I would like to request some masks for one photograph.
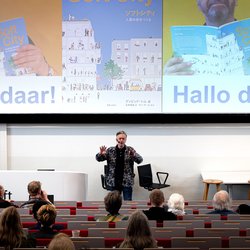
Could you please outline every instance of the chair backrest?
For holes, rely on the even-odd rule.
[[[183,215],[183,220],[203,220],[205,222],[210,222],[212,220],[219,220],[221,219],[221,215],[219,214],[185,214],[187,215]]]
[[[171,245],[173,248],[180,247],[198,247],[201,249],[208,249],[214,247],[222,247],[221,242],[221,237],[172,237],[171,240]]]
[[[63,206],[61,207],[69,206],[76,207],[77,205],[77,201],[54,201],[54,205],[57,207]]]
[[[187,229],[200,228],[204,228],[204,221],[202,220],[166,220],[164,221],[163,222],[163,227],[185,227]]]
[[[250,247],[238,247],[234,248],[229,248],[231,249],[228,248],[226,249],[231,250],[250,250]],[[208,250],[225,250],[225,246],[223,249],[223,247],[221,248],[211,248]]]
[[[235,236],[239,236],[240,234],[240,229],[238,228],[194,228],[193,231],[193,236],[196,237],[224,237]]]
[[[101,222],[97,221],[68,221],[68,229],[77,229],[81,230],[81,229],[98,228],[108,228],[109,226],[109,222],[105,221],[99,221]]]
[[[57,209],[56,212],[57,210],[57,215],[70,215],[70,209]]]
[[[211,227],[214,228],[237,228],[244,229],[248,228],[250,224],[250,220],[212,220],[211,223]]]
[[[104,214],[107,214],[107,210],[106,212],[105,208],[100,208],[98,209],[76,209],[76,215],[89,215],[102,214],[100,215]]]
[[[21,222],[36,222],[36,221],[33,216],[34,215],[20,215]]]
[[[71,237],[71,239],[74,245],[76,250],[80,250],[80,249],[84,248],[86,249],[91,247],[94,248],[104,248],[105,246],[105,241],[104,237],[83,237],[75,238]]]
[[[234,247],[236,248],[240,246],[241,248],[246,247],[248,247],[249,249],[250,245],[250,237],[235,236],[231,236],[230,238],[229,236],[229,248],[233,248]]]
[[[88,220],[88,216],[86,215],[59,215],[57,216],[56,217],[56,222],[61,222],[76,221],[86,221]]]
[[[137,166],[138,170],[139,181],[139,185],[142,187],[148,187],[152,185],[153,181],[151,166],[151,164],[147,164],[143,165],[139,165]]]
[[[13,250],[45,250],[44,246],[43,248],[13,248]],[[0,250],[4,250],[5,248],[0,247]]]
[[[228,214],[227,217],[228,220],[249,220],[250,222],[250,214]]]
[[[185,237],[186,235],[186,228],[184,227],[151,227],[152,234],[155,239],[167,238],[174,237]]]
[[[96,237],[113,238],[125,238],[126,228],[89,228],[88,231],[88,235],[91,237]]]
[[[176,248],[170,247],[172,248],[166,248],[162,247],[164,248],[160,247],[161,248],[157,247],[155,248],[144,248],[144,250],[160,250],[158,249],[163,250],[200,250],[200,248],[196,247],[183,247],[179,248],[181,247]]]
[[[128,220],[123,220],[121,221],[116,221],[115,224],[115,228],[127,228],[128,224]],[[154,220],[149,220],[148,222],[150,227],[155,227],[157,226],[157,222]]]

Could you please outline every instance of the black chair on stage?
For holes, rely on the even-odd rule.
[[[107,185],[106,178],[108,171],[108,166],[106,165],[104,165],[104,174],[101,174],[101,181],[103,189],[110,190],[111,190],[109,186]]]
[[[168,184],[166,184],[167,178],[168,180],[169,173],[165,172],[156,172],[157,180],[158,178],[158,183],[154,183],[153,181],[153,177],[152,173],[151,164],[146,164],[144,165],[139,165],[137,166],[138,170],[139,180],[139,185],[144,188],[150,191],[154,189],[158,189],[165,188],[171,186]],[[162,182],[161,178],[164,179]]]

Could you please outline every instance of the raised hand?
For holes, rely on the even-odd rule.
[[[107,147],[105,146],[101,146],[100,149],[100,154],[102,155],[106,154]]]

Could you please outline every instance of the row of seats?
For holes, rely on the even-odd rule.
[[[223,237],[187,237],[171,237],[163,239],[156,239],[158,247],[169,248],[173,249],[174,248],[185,248],[183,249],[192,248],[196,248],[204,250],[208,250],[211,248],[235,248],[239,249],[244,248],[249,248],[250,237],[231,236],[227,238]],[[81,237],[75,238],[71,237],[72,240],[75,245],[76,250],[87,248],[111,248],[116,246],[122,242],[124,238],[119,238],[91,237]],[[37,247],[47,246],[52,239],[47,239],[37,239]]]

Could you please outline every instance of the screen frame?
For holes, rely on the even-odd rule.
[[[33,123],[44,124],[48,123],[49,124],[55,123],[62,124],[62,123],[69,124],[76,123],[89,124],[93,123],[106,124],[122,124],[120,123],[129,124],[185,124],[202,124],[206,123],[210,124],[227,123],[234,123],[238,124],[243,123],[250,123],[250,113],[232,114],[190,114],[146,114],[122,114],[118,113],[100,114],[57,114],[59,113],[51,114],[34,114],[0,114],[0,119],[1,123],[16,123],[29,124]]]

